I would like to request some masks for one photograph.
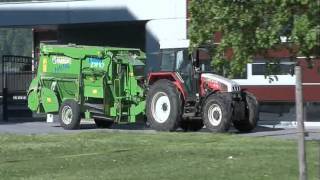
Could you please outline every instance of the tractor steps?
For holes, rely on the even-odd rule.
[[[112,121],[113,123],[114,120],[112,118],[104,116],[98,115],[92,115],[93,120],[94,119],[97,119],[107,121]]]
[[[104,110],[104,105],[102,104],[97,104],[89,103],[85,103],[84,106],[89,109],[93,109]]]
[[[184,109],[182,117],[185,118],[190,117],[194,117],[195,116],[197,112],[197,108],[194,106],[186,106],[188,107],[184,107]]]

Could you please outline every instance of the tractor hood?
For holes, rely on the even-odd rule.
[[[227,89],[226,88],[227,92],[237,92],[241,90],[240,85],[234,81],[231,80],[221,76],[215,74],[209,73],[202,73],[201,75],[201,79],[212,82],[224,85]]]

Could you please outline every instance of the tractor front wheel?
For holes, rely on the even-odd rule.
[[[203,109],[203,120],[205,125],[207,129],[213,132],[227,132],[229,129],[231,122],[231,115],[230,117],[231,111],[230,113],[231,102],[228,102],[228,98],[223,96],[222,94],[213,94],[208,97],[204,104]]]
[[[62,104],[59,111],[59,117],[61,126],[65,129],[71,130],[80,128],[80,119],[81,121],[80,113],[80,109],[79,105],[76,101],[72,100],[67,100],[62,103]]]
[[[182,106],[182,102],[180,98],[180,93],[172,82],[168,80],[159,80],[153,84],[148,92],[146,100],[147,104],[146,114],[148,123],[150,126],[152,128],[159,131],[173,131],[177,129],[179,122],[181,118]]]
[[[246,103],[245,112],[245,119],[237,120],[234,121],[233,124],[235,128],[241,132],[249,132],[253,130],[256,127],[258,119],[259,119],[259,104],[255,96],[250,93],[246,92],[245,95],[245,101],[246,99],[245,105]]]

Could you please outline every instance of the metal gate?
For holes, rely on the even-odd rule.
[[[2,56],[1,68],[2,72],[1,71],[2,79],[1,77],[2,92],[3,116],[3,120],[8,120],[8,117],[23,117],[32,116],[32,113],[28,110],[27,105],[27,90],[30,84],[34,74],[32,71],[32,64],[33,60],[31,57],[19,56],[7,55]]]

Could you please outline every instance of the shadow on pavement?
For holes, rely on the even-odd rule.
[[[65,131],[60,125],[58,122],[52,123],[46,123],[46,118],[44,117],[35,117],[33,118],[11,118],[7,121],[4,121],[0,120],[0,126],[3,125],[19,125],[30,127],[30,128],[34,126],[36,127],[40,124],[43,129],[41,130],[45,131],[46,128],[48,132],[52,130],[52,128],[57,129],[53,131]],[[115,124],[108,128],[106,129],[113,131],[124,131],[133,132],[154,131],[154,130],[147,126],[144,122],[140,121],[136,122],[138,123],[128,124]],[[282,128],[266,127],[260,125],[255,128],[252,132],[248,132],[242,133],[232,127],[230,128],[229,133],[234,134],[249,134],[247,135],[253,134],[270,133],[278,131],[285,130]],[[94,122],[92,121],[82,121],[80,127],[80,129],[76,131],[87,130],[102,130],[101,128],[97,128]],[[204,128],[197,132],[204,133],[213,133],[208,130],[209,129]],[[180,128],[178,128],[176,132],[186,132]],[[186,131],[189,132],[194,132],[192,131]],[[68,131],[67,129],[66,132]]]
[[[29,118],[10,118],[6,121],[5,121],[1,119],[0,121],[0,125],[3,124],[20,124],[24,123],[37,122],[46,122],[46,119],[43,117],[31,118],[31,117]]]
[[[240,132],[233,128],[232,128],[235,132],[237,134],[247,134],[254,133],[263,132],[278,131],[285,130],[282,128],[273,128],[262,126],[257,126],[255,129],[250,132]]]

